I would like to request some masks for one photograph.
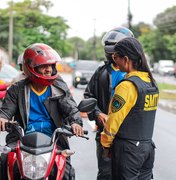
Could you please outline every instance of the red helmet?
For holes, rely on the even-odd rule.
[[[23,58],[24,72],[29,79],[33,82],[46,86],[51,85],[57,77],[58,75],[56,68],[56,63],[61,59],[58,53],[53,49],[49,46],[45,44],[39,43],[35,43],[26,48],[26,49],[24,52]],[[52,76],[45,76],[38,73],[35,70],[36,66],[37,67],[41,65],[52,65],[53,71],[53,72]]]

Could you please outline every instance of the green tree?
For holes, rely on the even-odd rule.
[[[167,9],[163,12],[157,15],[155,19],[154,18],[154,23],[159,30],[163,33],[172,35],[175,34],[176,30],[176,6],[171,7],[173,8],[169,8]]]
[[[135,35],[141,42],[143,46],[145,51],[150,57],[153,62],[156,62],[161,59],[171,59],[175,60],[176,58],[176,40],[176,6],[174,6],[174,7],[166,9],[165,11],[157,15],[155,19],[154,18],[154,23],[156,26],[155,28],[149,25],[148,28],[144,23],[140,23],[132,27],[132,29]]]
[[[82,59],[81,54],[81,53],[83,50],[85,46],[85,41],[79,37],[71,37],[73,38],[69,38],[68,41],[70,44],[70,50],[68,54],[67,55],[67,56],[71,56],[75,59],[77,60],[78,59]]]
[[[71,48],[70,53],[66,54],[69,56],[71,56],[75,58],[75,54],[76,54],[78,59],[89,60],[93,60],[94,58],[95,52],[96,54],[96,60],[104,60],[105,58],[104,54],[104,50],[101,41],[102,37],[98,37],[97,35],[96,40],[96,47],[94,50],[94,44],[93,44],[95,40],[94,37],[89,38],[87,41],[85,41],[82,39],[78,37],[73,37],[68,39],[69,44],[70,42],[70,46]]]
[[[171,37],[164,35],[157,29],[149,33],[141,36],[140,35],[139,40],[142,44],[146,53],[149,55],[153,63],[154,62],[158,62],[158,60],[163,59],[172,59],[173,55],[171,54],[173,53],[171,49],[171,48],[173,45],[171,41]],[[170,41],[170,45],[169,47],[169,43]]]
[[[84,59],[94,60],[95,56],[96,53],[96,60],[101,61],[99,60],[103,60],[105,59],[103,45],[102,47],[101,41],[102,37],[98,37],[97,35],[96,39],[96,43],[95,42],[95,41],[94,37],[89,38],[85,43],[84,49],[82,49],[82,51],[80,52],[80,56],[83,60]],[[94,42],[95,44],[97,45],[95,46],[94,46]]]
[[[142,35],[150,33],[152,30],[152,29],[151,25],[147,24],[143,22],[141,22],[137,24],[132,26],[131,29],[134,34],[135,37],[137,38]]]
[[[14,28],[14,32],[13,43],[14,41],[13,50],[13,56],[16,60],[19,54],[30,44],[39,42],[41,43],[45,43],[51,46],[63,56],[70,50],[70,46],[67,40],[67,31],[69,27],[63,17],[54,17],[50,16],[45,13],[48,9],[52,7],[52,3],[47,0],[23,0],[25,1],[13,4],[13,12]],[[9,8],[5,9],[0,9],[0,46],[4,47],[7,51],[8,47],[8,37],[9,15]]]

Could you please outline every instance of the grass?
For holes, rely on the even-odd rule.
[[[176,85],[173,85],[165,83],[157,83],[160,91],[160,99],[161,99],[176,100]],[[169,90],[175,90],[175,93],[171,92],[173,91],[169,92]]]
[[[173,85],[165,83],[157,83],[160,90],[164,90],[162,89],[167,90],[176,90],[176,85]]]

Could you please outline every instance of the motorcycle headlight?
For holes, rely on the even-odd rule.
[[[51,153],[49,153],[38,155],[33,155],[23,151],[21,151],[22,161],[22,165],[25,178],[26,177],[30,179],[39,179],[43,177],[46,173],[48,165],[51,155]]]

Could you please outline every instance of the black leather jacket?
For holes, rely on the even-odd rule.
[[[82,126],[83,125],[82,120],[80,113],[77,108],[77,105],[72,96],[70,92],[68,87],[61,77],[58,77],[58,79],[54,81],[54,83],[51,87],[52,96],[47,99],[46,99],[44,103],[56,127],[60,127],[65,124],[70,124],[76,123]],[[27,78],[23,80],[19,81],[12,85],[7,91],[7,93],[0,110],[0,117],[5,118],[11,120],[14,116],[14,120],[18,121],[21,126],[25,129],[28,121],[29,115],[29,108],[30,106],[29,102],[30,88],[30,82]]]
[[[108,110],[109,104],[111,97],[112,84],[111,81],[111,76],[109,64],[108,65],[106,61],[105,64],[97,69],[96,71],[89,82],[86,88],[84,93],[84,97],[87,98],[93,97],[93,98],[97,99],[97,105],[95,109],[90,113],[88,115],[89,120],[95,120],[97,125],[100,132],[103,130],[103,124],[98,121],[97,118],[98,114],[102,112],[105,114],[108,114]]]

